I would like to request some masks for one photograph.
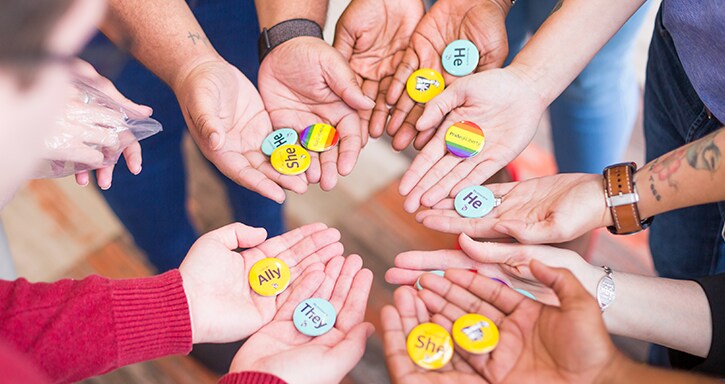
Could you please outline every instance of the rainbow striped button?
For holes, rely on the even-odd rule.
[[[448,128],[445,137],[445,141],[449,152],[458,157],[463,158],[469,158],[475,156],[482,150],[485,143],[485,136],[481,128],[474,123],[467,121],[462,121],[454,124]]]
[[[316,152],[324,152],[329,150],[338,144],[339,140],[339,135],[336,129],[330,125],[321,123],[308,126],[302,131],[300,139],[302,145],[308,150]]]

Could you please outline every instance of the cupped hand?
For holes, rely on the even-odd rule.
[[[485,185],[497,196],[502,196],[501,205],[496,207],[487,215],[481,218],[463,218],[455,210],[452,199],[446,199],[435,205],[433,209],[418,212],[416,219],[428,228],[447,233],[465,233],[474,238],[493,238],[512,237],[521,243],[530,244],[541,244],[560,243],[572,240],[596,228],[612,225],[612,219],[609,210],[606,206],[602,179],[602,175],[580,174],[559,174],[519,182]]]
[[[370,270],[362,269],[362,259],[355,254],[345,258],[337,256],[328,262],[324,272],[318,271],[313,272],[317,285],[301,285],[293,290],[289,297],[271,322],[248,339],[233,359],[230,372],[256,371],[272,374],[290,383],[339,383],[350,370],[359,362],[363,355],[367,338],[372,335],[374,328],[370,323],[363,322],[373,276]],[[317,337],[309,337],[299,332],[292,321],[292,317],[297,304],[311,297],[326,299],[331,303],[337,312],[337,319],[335,325],[329,332]]]
[[[479,50],[480,58],[476,71],[502,67],[508,53],[508,45],[505,24],[505,19],[511,6],[510,1],[496,0],[442,0],[435,3],[417,26],[402,60],[397,69],[386,96],[386,104],[396,106],[390,112],[390,119],[387,124],[387,133],[393,137],[393,149],[402,150],[415,140],[415,148],[420,149],[432,138],[433,132],[424,132],[419,134],[415,128],[416,122],[423,111],[423,105],[415,103],[405,91],[406,81],[415,70],[423,68],[432,68],[443,75],[447,88],[459,79],[443,70],[441,58],[447,45],[456,40],[463,39],[471,41]]]
[[[461,250],[414,251],[403,252],[395,257],[394,266],[386,272],[385,278],[388,283],[399,285],[414,285],[421,275],[433,270],[464,269],[476,272],[480,275],[505,281],[511,287],[523,289],[532,293],[539,301],[557,306],[558,300],[551,290],[536,279],[529,268],[531,261],[536,260],[552,267],[565,268],[573,272],[576,277],[593,292],[595,283],[602,275],[601,270],[589,264],[573,251],[549,246],[512,244],[485,242],[478,242],[463,234],[458,237]]]
[[[138,118],[150,117],[153,111],[150,107],[138,104],[130,100],[120,93],[110,80],[100,75],[91,64],[78,58],[73,65],[73,71],[78,80],[99,90],[128,111],[133,111]],[[83,160],[79,163],[87,164],[83,161],[98,160],[99,156],[104,157],[98,150],[94,150],[91,146],[101,147],[110,140],[118,143],[118,138],[110,138],[114,133],[107,129],[86,127],[85,134],[89,136],[85,138],[83,145],[75,146],[73,153],[67,161],[73,161],[78,156],[82,154]],[[138,142],[133,142],[122,150],[129,171],[136,175],[142,171],[142,158],[141,147]],[[98,186],[102,189],[111,188],[114,165],[103,167],[96,167],[96,177]],[[88,185],[90,180],[90,171],[82,171],[75,174],[76,183],[82,186]],[[78,137],[82,136],[80,132],[76,132]],[[82,129],[76,125],[75,130]],[[67,109],[73,107],[69,105]]]
[[[434,136],[416,156],[413,162],[402,178],[398,191],[406,197],[404,207],[407,212],[413,213],[422,205],[430,208],[448,196],[452,197],[463,188],[481,184],[518,156],[533,138],[546,106],[541,96],[534,92],[522,72],[510,66],[504,69],[489,70],[458,80],[426,105],[425,111],[417,123],[417,129],[434,132]],[[481,126],[485,136],[484,149],[474,157],[463,159],[447,152],[445,135],[448,128],[456,122],[466,120]]]
[[[352,0],[337,23],[334,45],[348,62],[362,85],[362,90],[366,96],[376,101],[375,110],[359,111],[363,141],[366,141],[368,134],[375,139],[383,134],[389,111],[384,98],[396,69],[402,60],[405,51],[409,44],[412,34],[425,11],[422,0],[399,0],[395,1],[373,0]]]
[[[509,288],[486,277],[463,270],[448,270],[444,278],[434,275],[425,275],[421,280],[422,289],[419,294],[429,311],[444,317],[441,325],[450,329],[451,324],[459,317],[468,313],[479,313],[491,319],[498,327],[500,335],[499,344],[491,353],[479,355],[459,352],[463,359],[490,382],[505,383],[591,383],[607,374],[607,369],[622,357],[617,351],[606,330],[598,305],[568,270],[547,267],[533,260],[530,267],[535,278],[555,292],[560,303],[558,307],[531,300]]]
[[[394,306],[384,306],[381,312],[381,318],[384,335],[383,341],[387,365],[392,382],[396,384],[416,384],[420,383],[441,384],[484,383],[488,382],[468,364],[456,351],[448,364],[438,370],[426,370],[415,365],[408,354],[406,344],[407,336],[415,326],[425,322],[448,323],[447,319],[440,315],[430,316],[423,302],[411,287],[399,287],[394,293]]]
[[[191,135],[204,155],[225,175],[238,184],[280,203],[285,200],[284,188],[297,193],[305,193],[308,185],[304,175],[290,176],[280,174],[272,166],[269,160],[261,151],[262,142],[272,130],[272,125],[259,95],[251,82],[235,67],[218,57],[202,59],[190,66],[175,84],[174,89]]]
[[[336,128],[340,137],[339,145],[326,152],[319,154],[311,152],[312,162],[306,173],[307,179],[312,183],[319,183],[323,190],[331,190],[336,184],[338,175],[346,176],[353,170],[362,147],[361,127],[358,110],[371,110],[374,106],[374,101],[363,94],[353,72],[346,61],[340,53],[321,39],[310,37],[298,37],[282,44],[269,53],[261,65],[259,75],[259,87],[264,104],[271,118],[272,125],[276,128],[292,128],[300,132],[308,126],[317,123],[327,123]]]
[[[264,229],[249,227],[240,223],[234,223],[203,235],[193,245],[179,269],[183,279],[184,288],[188,298],[191,317],[194,343],[216,343],[236,341],[247,337],[272,320],[278,310],[286,303],[290,290],[294,289],[300,276],[324,269],[325,263],[343,252],[339,231],[320,223],[304,226],[268,240]],[[280,295],[268,297],[259,295],[251,289],[248,279],[249,270],[256,262],[269,257],[279,258],[289,266],[291,275],[290,287]],[[247,248],[239,253],[238,248]]]

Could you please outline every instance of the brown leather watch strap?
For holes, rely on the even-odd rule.
[[[617,234],[631,234],[644,230],[637,206],[637,202],[638,198],[634,187],[633,176],[637,166],[633,163],[621,163],[605,168],[604,173],[604,186],[607,199],[607,204],[610,209],[614,225],[613,227],[609,227],[610,232]]]

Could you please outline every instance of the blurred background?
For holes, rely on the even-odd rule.
[[[56,180],[39,180],[28,183],[0,215],[5,227],[6,239],[0,234],[0,253],[11,251],[17,275],[33,281],[53,281],[63,278],[82,278],[93,273],[114,278],[138,277],[155,273],[94,187],[78,187],[72,178]],[[397,191],[399,179],[415,155],[415,151],[393,152],[387,137],[368,143],[353,173],[342,180],[332,192],[324,192],[314,186],[303,196],[289,194],[285,212],[290,229],[306,223],[321,221],[340,230],[347,253],[359,253],[376,276],[366,318],[379,328],[379,309],[391,301],[394,287],[384,283],[383,274],[399,252],[414,249],[427,250],[457,247],[455,237],[427,230],[402,210],[402,200]],[[203,233],[232,221],[222,184],[215,177],[189,137],[184,142],[186,166],[192,170],[189,185],[191,196],[187,203],[197,229]],[[216,376],[188,357],[172,357],[151,362],[137,364],[97,378],[89,379],[86,383],[216,383]],[[600,230],[585,257],[595,265],[606,264],[617,270],[647,274],[653,274],[645,233],[627,237],[614,237]],[[511,172],[497,174],[497,180],[523,179],[556,173],[556,166],[552,155],[548,122],[544,119],[534,142],[510,167]],[[384,363],[380,333],[370,339],[364,359],[346,380],[350,383],[387,383],[388,379]],[[647,51],[657,4],[651,4],[649,15],[638,36],[634,60],[642,85]],[[626,160],[644,164],[642,125],[639,118],[629,145]],[[332,0],[325,33],[326,38],[331,41],[336,21],[348,2],[341,0]],[[647,346],[639,342],[617,339],[618,345],[637,360],[644,360]],[[112,62],[124,58],[108,58]]]

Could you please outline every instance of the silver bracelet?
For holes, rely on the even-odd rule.
[[[599,281],[597,287],[596,295],[597,297],[597,301],[602,312],[611,305],[615,298],[615,283],[613,277],[612,269],[606,266],[602,266],[603,271],[604,269],[605,275]]]

